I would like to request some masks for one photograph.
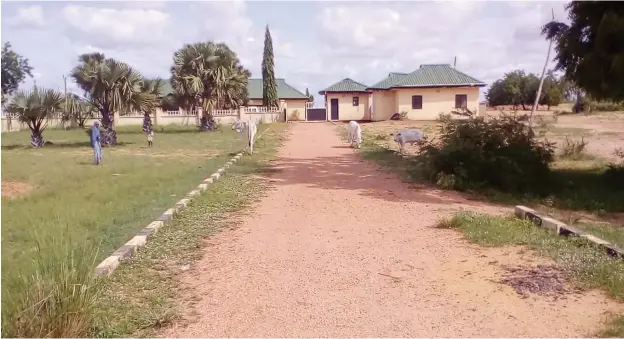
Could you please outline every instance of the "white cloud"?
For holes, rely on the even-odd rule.
[[[23,7],[16,3],[3,4],[2,13],[3,40],[8,37],[18,51],[28,57],[41,76],[36,83],[46,83],[55,88],[74,63],[77,54],[98,51],[127,62],[149,76],[167,76],[173,52],[185,43],[210,40],[225,42],[237,53],[244,65],[250,69],[255,77],[259,76],[266,22],[270,22],[276,63],[276,74],[303,91],[308,86],[313,93],[347,76],[370,85],[391,72],[410,72],[424,63],[452,63],[457,56],[457,68],[486,82],[492,82],[507,72],[520,68],[533,72],[541,72],[548,44],[540,34],[540,27],[551,19],[551,7],[555,8],[555,18],[562,20],[566,18],[562,2],[486,2],[482,1],[382,2],[276,2],[266,6],[237,1],[182,2],[147,1],[118,1],[114,2],[50,3]],[[277,20],[285,8],[298,10],[297,14],[290,13]],[[47,22],[59,23],[41,28]]]
[[[166,39],[170,22],[169,14],[153,9],[118,9],[68,5],[62,9],[63,17],[67,23],[66,34],[76,41],[82,41],[99,48],[136,47],[143,47],[147,45],[156,45]]]
[[[261,24],[255,24],[248,14],[246,2],[237,0],[235,1],[224,1],[204,2],[195,5],[202,18],[202,23],[197,32],[198,41],[212,40],[227,43],[237,54],[243,65],[251,70],[254,77],[259,77],[264,43],[265,26]],[[294,58],[298,53],[293,43],[283,41],[280,30],[270,26],[276,65],[276,76],[283,76],[291,70],[287,60]]]
[[[541,72],[548,44],[540,34],[541,26],[551,19],[550,8],[555,6],[558,19],[564,19],[562,3],[506,2],[443,1],[445,2],[335,4],[329,3],[321,12],[318,20],[324,47],[319,57],[323,63],[320,68],[334,72],[333,81],[349,76],[369,84],[381,79],[390,71],[411,71],[426,63],[452,63],[457,56],[457,68],[483,81],[492,82],[507,72],[517,68],[525,68],[531,72]],[[348,64],[348,68],[334,66]]]
[[[45,24],[43,7],[35,5],[32,6],[20,7],[17,12],[17,14],[15,17],[8,20],[10,26],[23,27],[43,27]]]

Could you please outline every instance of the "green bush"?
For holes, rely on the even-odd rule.
[[[465,109],[458,112],[452,112],[452,116],[463,119],[454,119],[450,116],[440,117],[439,140],[424,140],[420,146],[420,169],[429,180],[445,188],[462,189],[492,188],[507,192],[522,192],[543,193],[550,180],[551,173],[549,167],[554,155],[553,143],[537,141],[533,132],[523,121],[525,117],[507,115],[487,118],[475,116],[475,112]]]
[[[593,111],[602,112],[623,111],[624,111],[624,103],[620,102],[620,103],[616,102],[606,101],[602,101],[600,102],[593,102],[591,106],[591,110]]]

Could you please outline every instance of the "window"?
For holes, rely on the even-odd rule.
[[[459,94],[455,96],[455,108],[467,108],[467,95],[463,94]]]
[[[359,106],[359,97],[353,97],[353,106]]]
[[[422,96],[420,95],[416,95],[412,96],[412,109],[422,109]]]

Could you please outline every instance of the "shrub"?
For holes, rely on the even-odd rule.
[[[592,102],[591,106],[591,110],[594,111],[603,112],[620,111],[624,111],[624,103],[613,102],[609,101],[601,101],[599,102]]]
[[[406,120],[408,115],[408,112],[406,111],[402,111],[398,114],[400,115],[400,120]]]
[[[421,174],[431,181],[443,187],[457,189],[482,188],[493,188],[509,192],[542,192],[551,175],[549,167],[554,155],[552,143],[537,141],[532,130],[522,121],[522,117],[503,114],[499,117],[484,118],[475,116],[474,112],[467,109],[452,112],[452,116],[460,116],[466,119],[455,119],[448,117],[440,117],[439,140],[425,140],[420,144],[421,148],[419,153]]]
[[[588,144],[583,138],[579,141],[571,141],[566,137],[563,145],[561,154],[561,158],[565,159],[574,160],[580,160],[587,156],[585,152],[585,148]]]

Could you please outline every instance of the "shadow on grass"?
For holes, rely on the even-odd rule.
[[[484,199],[494,202],[507,204],[544,205],[555,208],[571,210],[580,210],[600,212],[624,212],[624,190],[614,187],[606,177],[604,166],[586,169],[558,168],[552,170],[553,178],[552,188],[547,195],[540,196],[529,194],[508,193],[495,190],[484,190],[473,192]],[[419,159],[414,156],[403,157],[393,151],[375,144],[367,142],[360,152],[364,157],[399,174],[405,180],[411,182],[423,182],[428,181],[419,170]]]
[[[28,145],[20,144],[2,145],[0,150],[28,150],[55,149],[78,148],[91,148],[91,145],[89,141],[85,141],[83,142],[59,143],[52,142],[46,143],[44,147],[40,148],[33,148]],[[104,148],[119,148],[134,144],[134,142],[126,142],[120,141],[114,146],[104,146]]]

